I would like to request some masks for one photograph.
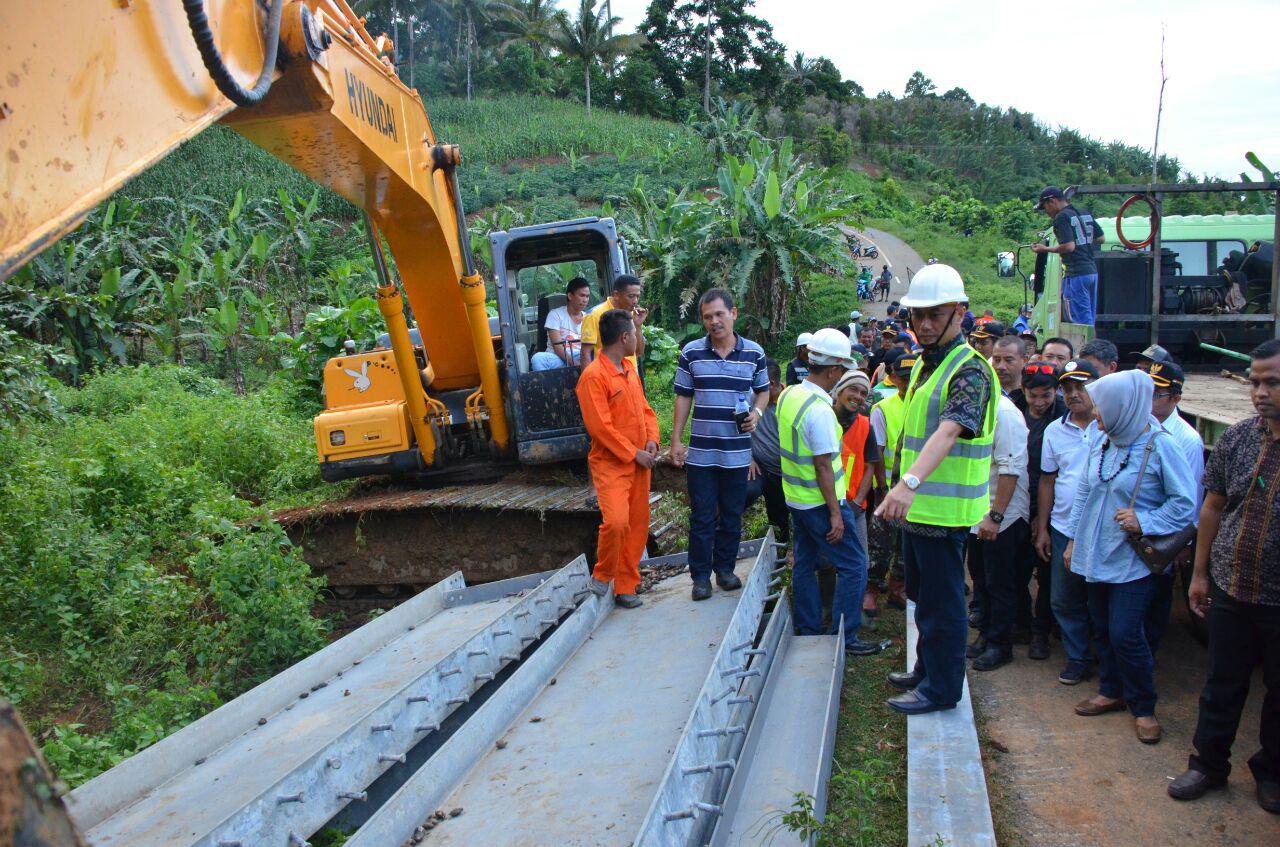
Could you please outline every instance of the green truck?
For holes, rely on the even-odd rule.
[[[1217,268],[1235,251],[1245,253],[1253,243],[1271,241],[1275,228],[1275,215],[1242,214],[1238,215],[1170,215],[1161,220],[1161,301],[1159,311],[1159,342],[1182,362],[1206,362],[1209,355],[1198,345],[1202,342],[1241,351],[1273,336],[1268,290],[1240,292],[1249,300],[1242,313],[1228,314],[1222,309],[1224,285]],[[1031,280],[1036,296],[1030,324],[1039,337],[1063,336],[1078,344],[1098,335],[1114,342],[1124,352],[1140,351],[1151,343],[1151,318],[1154,313],[1150,250],[1136,251],[1124,249],[1116,231],[1116,218],[1102,218],[1097,221],[1105,237],[1098,255],[1099,277],[1096,327],[1063,321],[1061,294],[1062,266],[1057,254],[1039,254]],[[1125,218],[1124,232],[1129,241],[1142,242],[1151,232],[1146,218]],[[1257,321],[1245,317],[1257,313]]]

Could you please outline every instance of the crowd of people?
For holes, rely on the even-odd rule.
[[[734,329],[737,312],[731,292],[712,288],[697,303],[706,335],[685,344],[678,357],[669,462],[686,471],[690,507],[688,553],[693,601],[742,587],[734,570],[745,508],[760,498],[778,539],[791,545],[793,617],[799,635],[843,630],[847,655],[866,657],[889,644],[866,637],[883,603],[913,609],[919,636],[915,668],[887,676],[901,692],[886,705],[909,716],[954,708],[967,671],[996,672],[1020,655],[1044,662],[1061,646],[1060,684],[1076,685],[1096,677],[1096,691],[1073,708],[1081,718],[1128,711],[1138,742],[1160,742],[1154,663],[1171,615],[1176,571],[1195,562],[1188,595],[1195,613],[1208,616],[1209,666],[1190,765],[1167,789],[1175,799],[1193,799],[1224,782],[1253,667],[1261,660],[1268,692],[1263,707],[1261,750],[1250,761],[1262,807],[1280,813],[1280,542],[1275,491],[1280,489],[1280,341],[1263,344],[1252,354],[1252,397],[1258,416],[1228,429],[1206,464],[1201,436],[1177,412],[1186,377],[1180,365],[1161,347],[1149,347],[1131,367],[1122,368],[1115,345],[1099,337],[1077,349],[1065,338],[1036,339],[1022,311],[1008,330],[991,312],[974,316],[959,273],[941,262],[923,267],[883,321],[853,314],[849,323],[802,333],[785,368]],[[634,358],[644,338],[639,280],[620,276],[612,297],[584,318],[578,394],[592,445],[589,463],[602,514],[593,590],[627,608],[641,606],[639,565],[647,534],[650,473],[660,454],[657,419],[646,401]]]

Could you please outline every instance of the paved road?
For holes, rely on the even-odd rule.
[[[865,241],[870,240],[879,248],[880,256],[874,259],[866,259],[855,257],[859,263],[871,265],[873,272],[878,276],[882,265],[887,263],[894,274],[894,279],[891,285],[889,301],[871,301],[863,304],[862,310],[865,314],[883,318],[888,302],[899,300],[905,295],[910,278],[925,262],[914,249],[892,234],[872,228],[857,230],[851,227],[841,227],[848,234],[856,234]]]

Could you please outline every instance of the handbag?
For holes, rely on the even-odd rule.
[[[1127,540],[1130,545],[1147,566],[1153,575],[1163,574],[1177,555],[1196,540],[1198,530],[1194,523],[1172,533],[1162,534],[1129,534]],[[1129,502],[1129,510],[1133,509],[1142,483],[1149,458],[1154,449],[1155,439],[1160,432],[1154,432],[1145,449],[1133,493]]]

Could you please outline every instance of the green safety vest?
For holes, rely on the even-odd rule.
[[[825,499],[818,485],[816,470],[813,460],[815,454],[803,441],[801,428],[803,420],[815,403],[823,402],[823,398],[808,390],[797,390],[798,386],[790,386],[781,393],[777,405],[777,411],[783,488],[785,497],[791,502],[808,505],[825,505]],[[843,498],[845,473],[841,463],[839,425],[833,418],[832,428],[837,448],[831,459],[837,500]]]
[[[899,465],[904,473],[915,462],[928,439],[937,429],[947,400],[951,378],[964,363],[973,357],[982,362],[989,373],[991,392],[982,431],[975,439],[958,439],[936,470],[920,485],[907,517],[910,522],[945,527],[971,527],[978,523],[990,508],[989,481],[996,416],[999,399],[997,378],[990,364],[968,344],[963,344],[950,352],[922,385],[916,385],[924,364],[923,357],[913,369],[906,401]]]
[[[894,394],[876,403],[875,407],[881,409],[885,422],[886,436],[883,457],[887,480],[891,483],[897,470],[897,461],[903,424],[905,419],[906,407],[902,396],[894,387]]]

